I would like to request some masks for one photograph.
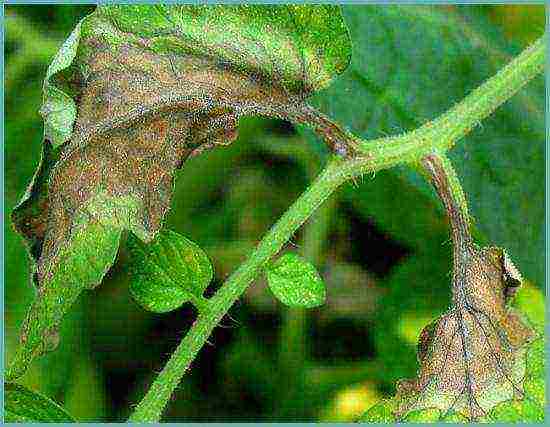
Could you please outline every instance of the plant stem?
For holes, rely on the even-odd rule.
[[[437,148],[444,152],[453,146],[455,142],[465,136],[483,120],[509,99],[534,77],[543,72],[546,59],[546,41],[547,35],[545,34],[526,49],[496,74],[465,97],[462,101],[434,120],[426,123],[418,129],[405,134],[394,137],[383,138],[359,143],[359,149],[363,156],[376,158],[380,155],[389,159],[398,157],[405,161],[414,161],[423,157],[422,152],[427,153],[432,149]]]
[[[229,278],[213,297],[209,301],[210,310],[199,315],[197,319],[145,396],[129,419],[132,422],[156,422],[160,417],[161,413],[181,378],[200,349],[204,344],[214,328],[233,304],[268,263],[272,256],[277,253],[292,235],[326,198],[347,178],[345,174],[346,168],[342,168],[342,161],[333,159],[313,184],[285,213],[261,241],[254,252]]]
[[[495,75],[473,91],[461,102],[433,122],[433,127],[447,132],[440,135],[440,139],[447,139],[449,149],[454,142],[467,134],[485,118],[493,112],[533,78],[543,72],[545,64],[546,46],[547,35],[545,34],[528,47]]]
[[[309,357],[307,342],[308,309],[283,306],[281,314],[282,318],[280,330],[280,340],[278,362],[278,385],[280,398],[276,400],[275,410],[273,414],[273,420],[281,422],[299,418],[307,418],[307,411],[303,404],[303,395],[308,389],[305,366]],[[304,228],[302,243],[298,249],[307,261],[317,266],[322,265],[321,257],[330,227],[331,220],[336,207],[337,199],[333,197],[325,202],[308,221]],[[317,167],[313,168],[310,165],[308,175],[313,179],[318,172]]]
[[[345,181],[356,176],[407,162],[419,161],[425,156],[435,152],[445,151],[520,89],[531,79],[543,70],[545,58],[545,44],[542,37],[523,52],[493,77],[469,95],[459,104],[432,122],[427,123],[417,130],[399,136],[363,141],[350,135],[354,140],[350,145],[359,147],[361,155],[347,160],[333,159],[313,183],[285,213],[264,237],[251,255],[229,278],[209,302],[210,311],[202,312],[128,420],[134,422],[156,422],[185,372],[215,327],[232,305],[261,272],[270,260],[325,199]],[[327,119],[319,113],[319,123]]]
[[[430,176],[431,182],[435,188],[444,206],[450,222],[453,245],[453,271],[452,298],[454,306],[464,306],[466,295],[464,287],[464,280],[457,280],[457,277],[463,277],[466,275],[468,262],[471,256],[472,240],[469,224],[469,217],[466,206],[463,192],[453,167],[446,155],[434,154],[429,155],[422,159],[423,166]]]
[[[445,154],[431,154],[422,159],[423,166],[430,176],[430,180],[443,204],[451,225],[453,244],[455,248],[461,248],[471,243],[470,226],[470,218],[463,190],[452,164]]]

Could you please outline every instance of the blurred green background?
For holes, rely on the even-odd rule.
[[[430,188],[408,169],[376,173],[345,186],[312,217],[288,245],[316,265],[327,283],[328,297],[324,307],[307,311],[285,308],[270,295],[264,280],[257,280],[212,335],[187,374],[165,413],[164,421],[351,421],[382,397],[394,392],[397,379],[416,375],[416,341],[423,326],[449,306],[450,247],[446,220]],[[399,7],[351,6],[343,10],[354,42],[353,65],[342,78],[313,101],[319,108],[364,137],[375,137],[411,129],[442,112],[491,75],[544,31],[544,6],[498,6]],[[207,293],[212,294],[320,170],[328,153],[309,132],[280,121],[248,118],[241,121],[239,139],[229,147],[219,148],[190,161],[178,175],[173,204],[165,225],[198,243],[212,258],[216,276]],[[101,286],[83,296],[63,323],[59,350],[40,358],[21,382],[62,404],[80,421],[124,421],[197,315],[189,306],[161,315],[148,313],[134,303],[129,294],[124,245],[115,264]],[[452,155],[470,200],[479,241],[506,245],[528,279],[543,289],[544,137],[544,84],[541,77],[463,140]],[[50,5],[46,6],[6,6],[5,69],[5,339],[8,361],[16,344],[20,326],[35,293],[29,282],[29,268],[22,241],[12,230],[8,215],[26,188],[39,161],[42,127],[40,115],[42,78],[52,57],[79,19],[93,10],[93,6]]]

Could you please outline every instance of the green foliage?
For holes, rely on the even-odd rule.
[[[144,37],[151,40],[150,49],[163,53],[183,53],[200,56],[208,55],[245,73],[257,74],[274,81],[280,81],[292,91],[307,92],[321,89],[327,86],[333,78],[347,67],[351,54],[350,39],[339,6],[325,6],[289,5],[191,6],[187,5],[125,6],[99,6],[98,16],[107,18],[119,29],[128,34]]]
[[[4,387],[4,421],[10,423],[16,422],[35,423],[46,423],[50,422],[65,423],[71,423],[75,421],[63,408],[48,398],[30,390],[20,385],[12,383],[7,383]]]
[[[287,253],[282,256],[268,268],[266,273],[269,286],[274,295],[283,303],[291,307],[300,307],[311,308],[320,306],[325,302],[326,294],[325,286],[315,267],[295,253]]]
[[[486,15],[474,12],[473,8],[465,6],[445,10],[439,7],[398,5],[383,7],[353,5],[342,8],[353,42],[352,63],[346,72],[329,89],[314,96],[314,104],[337,121],[346,124],[350,130],[366,139],[408,131],[431,121],[448,108],[455,104],[500,68],[518,52],[518,47],[506,42],[490,24]],[[543,225],[544,221],[544,193],[538,189],[544,178],[544,80],[542,76],[536,78],[517,96],[504,105],[469,134],[466,140],[449,152],[465,191],[480,239],[506,248],[524,274],[540,286],[544,280],[544,271],[540,256],[544,251]],[[417,174],[407,168],[391,172],[418,187],[419,191],[431,196],[438,207],[434,194]],[[352,93],[354,99],[361,99],[361,108],[349,100]],[[500,220],[494,220],[497,209]],[[516,238],[525,235],[525,241]]]
[[[162,230],[152,242],[145,244],[139,239],[133,236],[129,237],[127,245],[130,253],[129,267],[131,271],[130,291],[135,300],[147,310],[158,313],[162,313],[174,310],[186,302],[192,302],[200,311],[207,303],[203,296],[204,291],[212,279],[213,275],[213,269],[207,255],[198,245],[175,232],[168,230]]]
[[[71,65],[76,55],[79,44],[82,22],[79,22],[71,34],[63,44],[49,66],[44,80],[43,91],[43,103],[40,112],[44,119],[44,137],[50,141],[55,149],[70,139],[77,114],[77,110],[75,102],[73,98],[55,85],[53,82],[54,75],[67,68]]]
[[[57,331],[62,319],[83,290],[94,286],[100,283],[106,272],[113,263],[116,255],[121,232],[108,221],[101,223],[89,223],[86,218],[80,218],[76,223],[75,231],[70,246],[62,248],[59,253],[59,259],[56,270],[48,271],[38,297],[33,303],[23,326],[21,338],[21,344],[6,374],[8,380],[15,379],[23,374],[34,357],[56,347],[58,338]]]

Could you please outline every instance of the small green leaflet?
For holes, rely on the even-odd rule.
[[[9,423],[14,422],[40,423],[45,422],[72,423],[76,421],[60,406],[47,397],[30,390],[18,384],[12,383],[7,383],[4,387],[4,421]]]
[[[324,303],[326,296],[326,292],[324,284],[321,278],[313,265],[294,253],[286,253],[275,262],[267,271],[267,278],[269,287],[275,296],[284,304],[293,307],[300,307],[311,308],[320,306]]]
[[[213,275],[213,269],[209,259],[206,254],[198,245],[173,231],[163,229],[151,243],[146,244],[131,234],[128,243],[130,255],[130,266],[131,276],[130,291],[137,303],[147,310],[158,313],[168,312],[176,309],[186,302],[190,302],[200,310],[208,303],[202,294],[212,279]]]

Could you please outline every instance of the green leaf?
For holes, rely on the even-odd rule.
[[[324,284],[315,267],[295,253],[286,253],[277,260],[266,272],[269,287],[275,296],[283,303],[292,307],[302,307],[311,308],[319,306],[324,303],[326,296],[326,292]]]
[[[22,375],[34,357],[55,348],[56,332],[63,317],[84,289],[92,288],[100,283],[107,271],[114,262],[117,253],[122,227],[119,216],[113,216],[113,211],[124,212],[123,207],[119,204],[118,208],[113,208],[113,200],[101,197],[88,204],[88,210],[76,217],[72,234],[66,246],[58,248],[55,255],[56,262],[44,266],[42,273],[38,272],[40,282],[38,295],[31,307],[22,327],[20,345],[6,374],[7,380],[12,380]],[[100,221],[90,222],[87,215],[95,210],[103,212]],[[131,209],[131,202],[127,208]]]
[[[81,26],[83,21],[80,21],[67,39],[63,44],[52,61],[47,71],[43,86],[43,102],[40,112],[44,120],[44,137],[51,142],[54,148],[57,148],[69,139],[72,133],[73,127],[77,112],[76,104],[73,98],[63,90],[58,87],[54,82],[56,74],[69,67],[76,56],[81,34]]]
[[[4,387],[4,422],[24,422],[31,423],[35,422],[42,423],[46,422],[71,423],[76,422],[63,408],[50,399],[15,383],[7,383]]]
[[[352,63],[345,73],[326,90],[315,95],[312,101],[320,110],[365,139],[410,131],[433,119],[455,104],[509,61],[520,50],[493,30],[482,7],[457,7],[392,5],[388,6],[344,6],[343,11],[353,42]],[[522,272],[540,286],[544,281],[544,207],[544,191],[540,184],[544,179],[544,78],[538,77],[503,106],[451,150],[449,155],[463,184],[475,225],[484,240],[506,248]],[[413,184],[438,204],[433,192],[420,176],[407,167],[390,172]]]
[[[126,6],[115,5],[98,7],[98,15],[106,17],[121,31],[150,39],[150,48],[156,52],[165,53],[181,52],[196,55],[207,55],[233,67],[241,72],[257,74],[269,79],[281,80],[283,85],[293,91],[315,91],[326,87],[335,76],[345,70],[349,63],[351,54],[351,44],[339,7],[327,5],[318,6],[288,5],[191,6],[187,5]]]
[[[101,6],[80,22],[52,62],[43,85],[45,131],[43,159],[25,196],[13,215],[14,226],[26,239],[34,269],[34,282],[41,290],[27,318],[22,334],[22,345],[9,375],[21,375],[33,356],[50,347],[38,340],[49,341],[62,317],[83,289],[99,283],[113,261],[122,231],[129,230],[146,243],[154,239],[170,206],[175,172],[187,159],[215,146],[229,143],[237,137],[237,124],[240,116],[255,114],[303,120],[308,108],[304,100],[311,92],[327,85],[349,63],[350,41],[338,8],[331,6],[210,6],[145,6]],[[87,264],[86,259],[97,259],[95,264]]]
[[[524,281],[521,290],[514,298],[512,305],[522,312],[528,319],[532,325],[540,334],[544,334],[545,312],[544,295],[540,289],[528,281]]]
[[[373,406],[364,414],[360,417],[359,422],[380,423],[392,423],[396,421],[396,418],[394,414],[394,409],[395,403],[393,399],[387,399],[380,402]]]
[[[162,313],[174,310],[186,302],[192,302],[200,311],[207,302],[202,295],[204,291],[213,278],[213,268],[207,255],[197,244],[174,232],[166,230],[160,232],[152,242],[145,244],[140,240],[131,235],[128,241],[128,246],[130,254],[130,264],[131,276],[130,291],[135,300],[147,310],[158,313]]]

